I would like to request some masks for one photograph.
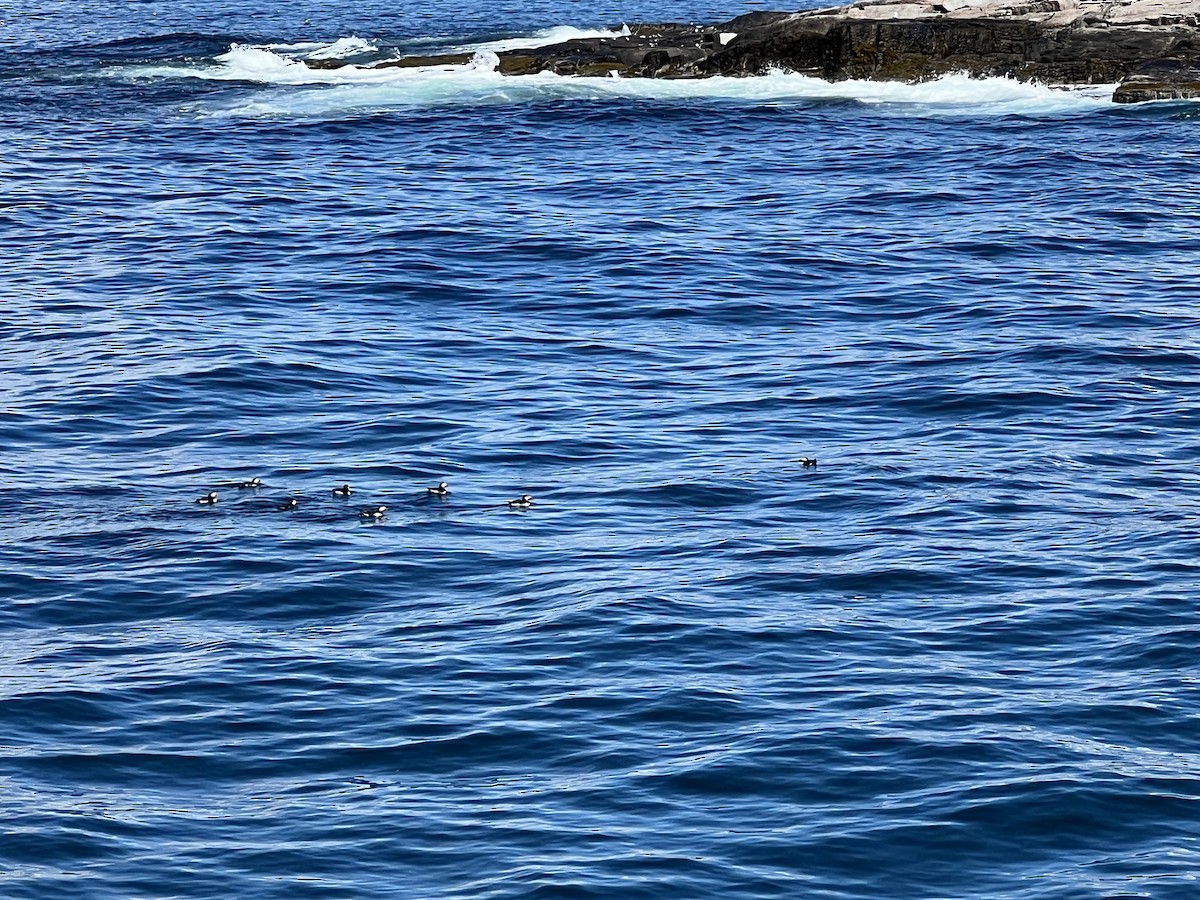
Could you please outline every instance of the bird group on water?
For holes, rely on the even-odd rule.
[[[493,506],[521,510],[527,510],[535,504],[534,498],[527,493],[518,497]],[[359,516],[365,520],[378,520],[383,518],[389,507],[383,503],[362,508]],[[446,499],[451,492],[448,482],[442,481],[436,485],[425,488],[425,498]],[[257,490],[265,486],[260,477],[255,477],[235,484],[238,490]],[[349,498],[355,492],[347,482],[332,488],[330,492],[334,497]],[[217,504],[219,500],[218,491],[210,491],[195,500],[196,504],[210,506]],[[300,503],[298,498],[291,497],[275,508],[281,513],[297,509]],[[800,462],[804,469],[816,468],[818,463],[817,458],[801,457]]]
[[[527,493],[516,498],[495,506],[523,510],[528,509],[534,505],[534,498]],[[364,519],[382,519],[389,507],[383,503],[362,508],[359,516]],[[442,481],[436,485],[426,488],[425,497],[443,499],[451,493],[448,482]],[[260,477],[255,477],[236,484],[238,490],[257,490],[265,486]],[[349,498],[355,492],[347,482],[339,486],[333,487],[330,492],[335,497]],[[218,503],[219,495],[217,491],[211,491],[195,500],[196,504],[211,506]],[[297,509],[299,505],[299,498],[290,497],[277,507],[278,511],[285,512]]]

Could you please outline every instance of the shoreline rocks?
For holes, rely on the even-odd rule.
[[[1119,83],[1113,98],[1118,102],[1200,97],[1200,0],[863,0],[848,6],[792,12],[755,12],[713,25],[669,23],[631,25],[619,36],[578,38],[547,46],[498,52],[501,74],[617,75],[624,77],[677,78],[750,75],[781,69],[828,80],[924,81],[954,72],[980,77],[1006,77],[1058,86]],[[446,65],[468,61],[462,54],[410,57],[378,64],[382,66]]]
[[[1156,59],[1143,64],[1121,82],[1114,93],[1113,100],[1119,103],[1131,103],[1160,100],[1190,99],[1200,97],[1200,62],[1189,63],[1176,59]]]

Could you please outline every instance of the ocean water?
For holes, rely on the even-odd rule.
[[[1200,106],[1188,102],[1114,106],[1103,88],[1070,91],[953,76],[928,85],[825,84],[786,73],[698,82],[498,77],[489,66],[496,48],[641,20],[718,21],[757,7],[657,0],[612,5],[336,2],[31,2],[0,7],[0,226],[5,254],[0,294],[0,896],[7,898],[689,898],[1194,898],[1200,895],[1200,286]],[[449,47],[478,50],[472,65],[372,73],[371,61]],[[360,68],[309,71],[303,57],[349,53]]]

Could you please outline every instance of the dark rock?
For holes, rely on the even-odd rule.
[[[1005,76],[1056,84],[1112,83],[1150,57],[1167,56],[1197,36],[1186,29],[1130,27],[1086,28],[1076,21],[1062,28],[1050,28],[1035,19],[1014,17],[979,19],[941,17],[877,20],[821,15],[799,19],[770,29],[769,35],[750,41],[737,40],[703,62],[706,74],[758,74],[776,66],[829,79],[925,80],[952,72],[965,72],[977,77]]]
[[[531,74],[544,71],[552,71],[561,75],[578,75],[609,71],[650,77],[664,73],[663,69],[692,64],[704,60],[711,53],[702,46],[711,33],[695,26],[654,25],[637,27],[627,36],[607,38],[581,38],[542,48],[513,50],[500,53],[499,71],[504,74]]]
[[[471,61],[473,54],[440,54],[438,55],[406,57],[393,60],[389,60],[376,64],[373,68],[405,68],[427,66],[462,65]]]
[[[349,64],[346,60],[331,58],[326,59],[305,59],[304,62],[308,68],[316,70],[331,70],[341,68]]]
[[[1140,66],[1117,87],[1112,100],[1118,103],[1131,103],[1155,100],[1189,99],[1200,98],[1200,64],[1195,60],[1187,61],[1176,59],[1155,59],[1147,62]]]
[[[642,60],[641,67],[641,74],[646,77],[652,77],[656,74],[663,68],[671,63],[671,58],[669,52],[664,50],[654,50],[645,54]]]

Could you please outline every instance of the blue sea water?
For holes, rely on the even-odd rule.
[[[7,898],[996,898],[1000,900],[1200,897],[1200,337],[1200,107],[1188,102],[1115,107],[1105,93],[953,78],[926,85],[823,84],[785,73],[698,82],[499,77],[486,65],[489,48],[641,20],[717,21],[758,7],[655,0],[634,4],[302,2],[26,2],[0,9],[0,226],[5,254],[0,294],[0,896]],[[476,65],[416,70],[307,70],[303,56],[351,52],[364,64],[403,52],[479,48]]]

